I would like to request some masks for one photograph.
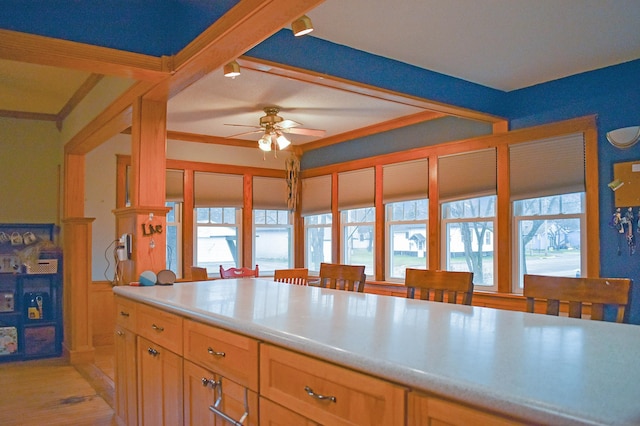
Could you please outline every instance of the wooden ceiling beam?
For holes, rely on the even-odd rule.
[[[242,0],[171,59],[172,77],[162,82],[144,97],[157,100],[169,99],[214,70],[237,58],[325,0]]]
[[[0,29],[0,59],[12,60],[34,64],[81,70],[93,73],[108,75],[145,81],[157,82],[170,76],[169,61],[167,57],[157,57],[75,42],[7,30]]]
[[[173,131],[167,131],[167,139],[183,141],[222,145],[231,146],[242,147],[257,148],[257,139],[254,141],[235,139],[207,135]]]
[[[348,92],[405,105],[426,109],[438,113],[495,124],[505,122],[505,118],[489,114],[401,93],[333,76],[247,56],[241,56],[238,60],[239,65],[244,68],[279,76],[325,87],[342,90]]]

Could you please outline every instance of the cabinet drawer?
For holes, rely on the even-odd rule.
[[[406,389],[380,379],[323,361],[270,345],[261,345],[260,354],[260,394],[265,397],[306,417],[323,424],[342,425],[403,425],[405,417],[405,403]]]
[[[185,319],[184,336],[184,357],[214,372],[232,380],[239,384],[257,392],[258,388],[258,342],[254,339],[208,325]]]
[[[408,420],[407,424],[410,426],[425,426],[437,424],[451,426],[479,425],[496,426],[515,426],[525,424],[514,420],[510,419],[486,412],[476,408],[468,407],[458,403],[424,395],[416,392],[410,392],[408,396]]]
[[[138,304],[136,315],[136,332],[140,335],[172,351],[177,354],[182,355],[182,334],[183,320],[180,316],[170,313],[142,304]]]
[[[127,299],[120,297],[116,296],[115,302],[116,306],[116,324],[121,326],[131,331],[135,332],[136,322],[136,307],[137,303]]]

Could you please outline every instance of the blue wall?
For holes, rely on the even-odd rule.
[[[600,256],[601,276],[632,278],[635,284],[632,293],[632,305],[629,321],[640,325],[640,246],[635,255],[630,255],[623,240],[621,254],[617,256],[617,250],[619,234],[608,225],[614,210],[614,193],[606,186],[613,178],[613,163],[640,160],[640,144],[626,150],[613,147],[606,139],[606,132],[614,129],[640,124],[640,60],[630,62],[585,73],[507,93],[509,115],[512,130],[592,114],[597,114],[599,171],[600,219]],[[636,238],[640,238],[640,234],[636,232]]]
[[[177,53],[239,1],[236,0],[91,0],[2,0],[0,11],[0,28],[105,47],[155,56],[170,55]]]

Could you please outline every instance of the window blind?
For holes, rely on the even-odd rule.
[[[286,180],[279,178],[272,178],[255,176],[253,179],[253,208],[256,209],[283,210],[288,210],[287,203],[287,192],[288,192]]]
[[[325,175],[316,177],[302,179],[301,215],[306,216],[329,213],[331,212],[331,175]]]
[[[222,174],[201,172],[196,172],[194,178],[194,201],[195,207],[243,207],[243,177],[239,175]]]
[[[181,170],[166,170],[166,201],[179,202],[184,201],[183,180],[184,172]]]
[[[497,180],[497,168],[496,151],[493,147],[488,149],[440,157],[438,161],[438,182],[440,199],[445,201],[459,199],[476,197],[496,194]]]
[[[582,133],[512,145],[509,149],[510,163],[510,181],[511,199],[515,200],[541,197],[568,193],[585,191],[585,158],[584,139]]]
[[[368,207],[374,206],[375,188],[375,172],[374,168],[369,168],[353,171],[340,173],[338,176],[338,210],[345,210]]]
[[[412,161],[391,164],[383,166],[383,203],[389,203],[419,199],[428,197],[428,188],[429,184],[428,173],[428,159],[421,159]]]

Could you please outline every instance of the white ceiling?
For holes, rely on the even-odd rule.
[[[640,58],[640,1],[635,0],[349,0],[345,1],[326,1],[308,14],[314,23],[313,36],[497,89],[509,91],[576,74]]]
[[[357,0],[339,1],[329,0],[308,13],[316,30],[309,35],[501,90],[508,91],[583,72],[640,58],[640,0]],[[418,107],[405,105],[271,75],[264,72],[243,69],[242,75],[232,80],[223,77],[221,70],[216,70],[169,101],[168,109],[168,130],[226,137],[251,129],[226,124],[257,126],[265,106],[275,105],[281,108],[281,117],[302,123],[303,127],[326,130],[327,137],[421,111]],[[50,73],[45,80],[42,75],[50,67],[27,66],[13,67],[9,61],[0,61],[0,92],[12,96],[0,96],[0,110],[57,113],[86,76],[81,73]],[[290,134],[294,144],[306,143],[317,138]],[[241,139],[258,140],[256,134],[237,137]]]

